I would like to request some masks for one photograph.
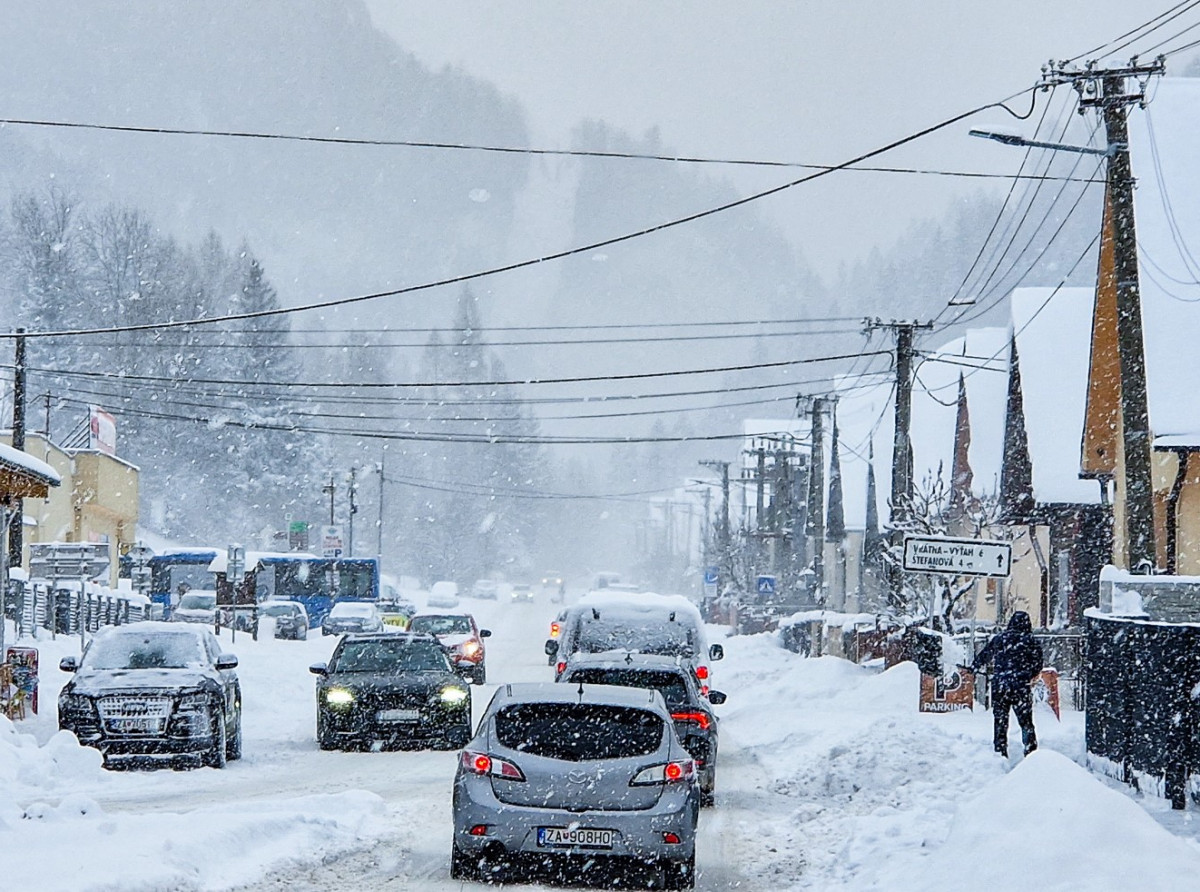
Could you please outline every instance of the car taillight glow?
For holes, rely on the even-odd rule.
[[[526,781],[525,776],[517,766],[510,762],[481,753],[464,751],[462,755],[462,763],[465,769],[474,774],[482,776],[490,775],[516,781]]]
[[[565,670],[566,666],[566,662],[558,662],[556,665],[556,673],[561,674]]]
[[[633,786],[649,785],[690,780],[695,774],[695,764],[691,759],[656,765],[642,769],[630,782]]]
[[[708,685],[703,685],[700,690],[701,694],[707,698],[710,689]]]
[[[550,635],[553,639],[560,635],[561,627],[558,622],[553,622],[550,627]]]
[[[693,712],[681,712],[672,714],[672,719],[678,722],[685,722],[698,725],[703,730],[708,730],[710,726],[710,717],[704,712],[697,711]]]
[[[492,761],[490,757],[484,754],[480,754],[468,752],[464,752],[462,756],[464,767],[476,774],[485,775],[491,772],[492,765]]]
[[[676,833],[669,831],[665,831],[662,835],[664,844],[681,844],[681,839]]]
[[[709,672],[708,667],[704,665],[701,665],[696,668],[696,675],[698,679],[703,680],[707,679],[709,676]]]
[[[664,778],[669,781],[675,781],[681,779],[683,775],[683,769],[680,763],[668,763],[664,769]]]

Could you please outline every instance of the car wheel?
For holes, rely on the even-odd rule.
[[[479,685],[485,684],[486,680],[486,668],[484,664],[480,664],[473,670],[472,677],[472,683]]]
[[[694,853],[688,860],[680,862],[668,862],[663,866],[664,880],[664,888],[671,890],[685,890],[694,888],[695,882],[695,858]]]
[[[337,748],[337,743],[334,736],[329,728],[329,724],[323,713],[319,713],[317,724],[317,739],[319,749],[325,751],[333,750]]]
[[[223,708],[218,708],[215,712],[212,719],[212,747],[202,755],[202,765],[219,769],[226,767],[227,757],[227,742],[226,719]]]
[[[242,709],[240,701],[236,703],[235,714],[234,729],[231,737],[228,738],[226,750],[227,760],[232,761],[242,758]]]
[[[701,807],[712,807],[715,803],[715,791],[711,789],[701,791],[700,801]]]
[[[465,853],[455,844],[452,849],[450,868],[450,878],[458,880],[471,880],[477,878],[480,874],[478,862],[478,858]]]
[[[299,631],[297,635],[298,640],[307,640],[307,630],[306,628]]]

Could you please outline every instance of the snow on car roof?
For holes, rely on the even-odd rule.
[[[497,689],[496,698],[511,702],[586,702],[590,704],[618,705],[643,708],[658,705],[659,709],[665,710],[661,696],[657,691],[623,686],[564,683],[517,683],[505,685]],[[584,692],[581,699],[579,692],[581,687]]]
[[[702,625],[702,617],[695,604],[682,595],[662,595],[655,593],[618,593],[595,591],[584,596],[576,603],[579,608],[593,608],[601,613],[605,610],[616,611],[623,615],[634,614],[661,614],[673,611],[677,614],[677,621],[685,618],[693,621],[698,625]]]
[[[634,667],[683,671],[677,657],[659,654],[650,654],[625,650],[613,650],[593,653],[577,652],[569,657],[567,670],[583,665],[591,667],[617,668]]]

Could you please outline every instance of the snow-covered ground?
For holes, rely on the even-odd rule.
[[[1089,774],[1083,768],[1083,721],[1079,714],[1037,713],[1042,749],[1028,759],[1004,760],[990,752],[990,714],[918,715],[916,669],[908,663],[882,674],[833,658],[805,659],[779,648],[771,635],[726,639],[726,660],[714,666],[714,687],[730,695],[722,714],[717,806],[701,817],[698,889],[856,889],[1186,889],[1200,872],[1200,822]],[[235,646],[244,695],[245,758],[223,770],[104,772],[96,754],[55,731],[54,696],[67,677],[56,668],[60,656],[79,652],[75,639],[40,640],[43,714],[17,723],[0,722],[0,889],[77,890],[102,889],[460,889],[448,876],[451,780],[457,755],[444,752],[326,753],[315,747],[313,679],[306,666],[326,658],[335,642],[316,634],[308,642],[258,641],[241,634]],[[550,680],[542,643],[558,605],[464,600],[461,604],[496,634],[488,640],[488,676],[493,682]],[[474,689],[477,714],[495,686]]]

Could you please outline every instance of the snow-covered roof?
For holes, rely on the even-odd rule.
[[[1079,478],[1090,356],[1094,292],[1092,288],[1060,288],[1056,294],[1052,288],[1018,288],[1011,295],[1012,324],[1016,337],[1021,379],[1024,415],[1033,473],[1033,493],[1036,503],[1094,504],[1100,502],[1100,489],[1096,481]]]
[[[59,474],[53,467],[23,451],[6,444],[0,443],[0,468],[17,472],[35,478],[39,481],[54,486],[61,485],[61,478]]]
[[[1152,431],[1159,436],[1195,432],[1200,415],[1200,352],[1196,348],[1196,333],[1200,331],[1200,214],[1200,170],[1195,163],[1200,154],[1200,80],[1185,78],[1163,78],[1152,87],[1152,99],[1145,110],[1133,110],[1129,117],[1131,157],[1138,188],[1134,192],[1150,420]]]

